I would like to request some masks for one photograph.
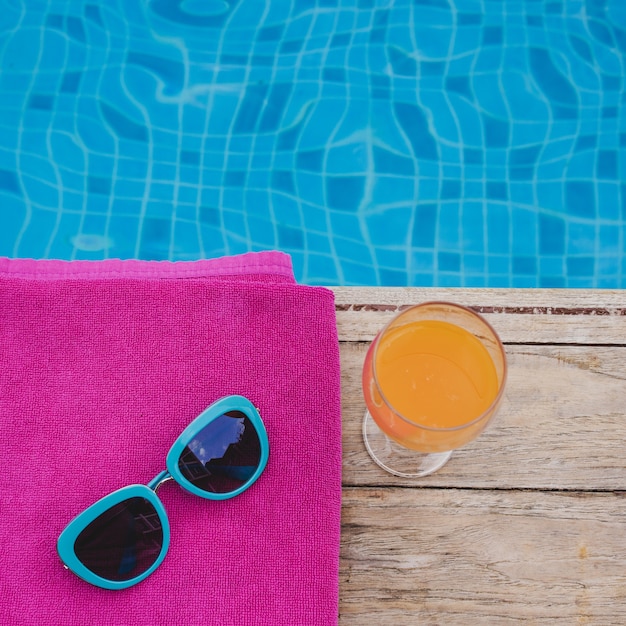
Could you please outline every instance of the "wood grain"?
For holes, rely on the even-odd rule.
[[[373,489],[351,488],[344,492],[340,584],[340,625],[396,626],[422,624],[454,625],[483,624],[596,624],[604,626],[626,624],[626,579],[624,569],[626,558],[626,499],[623,494],[545,493],[509,491],[440,489]]]
[[[341,626],[531,624],[622,626],[626,623],[626,297],[622,291],[441,289],[334,287],[342,369],[343,455],[343,492],[339,622]],[[428,300],[450,300],[479,310],[494,326],[504,341],[510,368],[504,401],[492,424],[476,441],[453,453],[451,460],[435,475],[413,481],[389,475],[371,461],[362,442],[361,425],[365,408],[361,390],[361,371],[366,351],[377,331],[405,306]]]
[[[532,489],[576,489],[607,490],[626,489],[626,347],[539,346],[506,346],[509,371],[504,400],[492,423],[478,439],[454,453],[450,461],[438,472],[421,480],[426,486]],[[413,485],[415,481],[389,475],[372,462],[362,442],[361,429],[365,406],[361,390],[361,370],[368,344],[345,342],[341,344],[344,484],[352,486],[377,485]]]
[[[371,341],[380,329],[402,309],[410,305],[431,300],[446,300],[470,307],[481,313],[494,327],[504,343],[537,343],[626,345],[626,293],[617,291],[545,290],[388,288],[334,287],[339,337],[341,341]]]

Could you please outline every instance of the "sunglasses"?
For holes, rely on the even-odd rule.
[[[166,470],[157,475],[148,485],[132,485],[124,487],[104,497],[82,512],[69,523],[58,538],[57,551],[65,567],[89,583],[107,589],[124,589],[139,583],[152,573],[165,558],[170,539],[169,523],[165,509],[155,492],[162,483],[172,479],[192,494],[211,500],[224,500],[242,493],[256,481],[267,464],[269,447],[266,429],[256,408],[246,397],[233,395],[222,398],[210,406],[187,426],[169,450],[166,459]]]

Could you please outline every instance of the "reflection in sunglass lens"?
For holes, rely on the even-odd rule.
[[[75,542],[74,551],[79,560],[89,569],[99,576],[111,581],[123,581],[132,579],[149,569],[159,557],[163,544],[163,532],[160,518],[153,505],[146,499],[139,497],[133,497],[115,505],[96,518],[80,533]]]
[[[261,456],[260,440],[255,427],[244,413],[239,411],[230,411],[213,420],[191,440],[180,456],[178,464],[182,474],[199,489],[214,493],[226,493],[236,490],[251,479],[259,465]]]

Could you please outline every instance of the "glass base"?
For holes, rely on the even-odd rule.
[[[409,478],[416,478],[425,476],[435,472],[443,466],[452,455],[452,451],[437,453],[424,453],[406,448],[387,437],[380,429],[367,410],[363,422],[363,437],[368,453],[381,468],[394,475]]]

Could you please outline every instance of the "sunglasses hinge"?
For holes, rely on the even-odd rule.
[[[161,472],[150,481],[147,486],[151,489],[156,493],[161,486],[166,482],[174,479],[167,470]]]

